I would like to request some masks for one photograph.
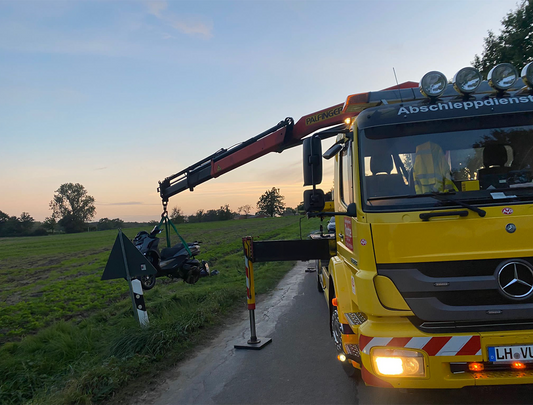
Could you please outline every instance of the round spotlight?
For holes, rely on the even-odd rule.
[[[488,74],[487,78],[489,85],[497,90],[502,91],[509,89],[516,81],[518,77],[518,72],[514,66],[508,63],[501,63],[490,70]]]
[[[525,84],[531,88],[533,88],[533,62],[531,62],[528,64],[522,69],[521,76]]]
[[[472,67],[465,67],[456,73],[453,79],[453,83],[455,90],[462,94],[469,94],[474,92],[478,88],[482,81],[482,77],[479,71]]]
[[[447,80],[444,74],[440,72],[434,71],[425,74],[422,79],[419,86],[421,92],[424,96],[434,98],[438,97],[443,94],[446,89],[447,84]]]

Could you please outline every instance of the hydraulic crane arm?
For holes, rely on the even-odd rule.
[[[163,201],[167,201],[171,197],[187,189],[192,190],[198,185],[206,181],[219,176],[271,152],[280,152],[301,143],[304,137],[320,129],[340,124],[347,118],[351,118],[357,114],[353,112],[347,113],[342,111],[344,104],[339,104],[305,116],[301,118],[295,124],[292,118],[287,118],[271,128],[247,140],[228,149],[222,149],[179,172],[160,181],[158,190]],[[336,135],[342,128],[335,128],[329,133],[324,133],[323,138]]]
[[[300,144],[304,137],[317,131],[329,127],[334,127],[319,133],[322,139],[333,136],[346,129],[347,125],[342,123],[347,119],[356,116],[364,109],[387,101],[396,102],[417,98],[413,90],[419,84],[412,82],[406,82],[381,91],[373,93],[362,93],[349,96],[346,102],[303,116],[295,124],[292,118],[287,118],[271,128],[241,143],[227,149],[222,149],[179,172],[159,182],[158,190],[164,203],[168,202],[169,198],[187,189],[192,190],[201,183],[219,176],[271,152],[279,152]]]

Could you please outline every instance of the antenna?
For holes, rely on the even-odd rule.
[[[403,103],[403,101],[401,93],[401,88],[400,90],[399,85],[397,77],[394,66],[393,68],[393,72],[395,77],[396,83],[397,84],[400,97],[401,103]]]

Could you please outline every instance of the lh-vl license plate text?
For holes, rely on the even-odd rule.
[[[488,347],[489,361],[494,362],[526,361],[533,360],[533,345],[522,345],[518,346],[508,346]]]

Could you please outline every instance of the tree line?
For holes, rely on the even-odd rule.
[[[0,237],[21,236],[36,236],[48,234],[47,230],[42,226],[35,229],[35,220],[28,212],[24,212],[18,217],[14,216],[10,216],[2,211],[0,211]]]
[[[67,232],[67,229],[61,227],[54,218],[48,217],[42,222],[35,221],[33,217],[28,212],[23,212],[19,217],[11,216],[0,210],[0,237],[29,236],[43,236],[58,231]],[[126,226],[125,222],[118,218],[114,219],[102,218],[95,224],[90,224],[84,223],[83,229],[79,231],[92,230],[105,230],[123,228]]]
[[[179,207],[173,207],[169,215],[170,219],[175,223],[193,223],[219,221],[234,219],[238,214],[246,219],[250,216],[253,209],[249,204],[238,207],[237,211],[232,211],[227,203],[218,209],[210,209],[208,210],[200,209],[194,214],[187,216],[183,212]],[[296,215],[299,207],[295,208],[286,207],[284,201],[284,196],[281,195],[279,188],[274,187],[270,190],[267,190],[259,199],[256,205],[257,210],[255,215],[272,217],[282,215]],[[299,205],[303,208],[303,202]]]
[[[105,230],[123,228],[126,223],[119,218],[112,219],[102,218],[96,223],[88,223],[96,215],[95,198],[89,195],[84,186],[78,183],[65,183],[58,188],[49,204],[52,214],[42,222],[36,222],[29,213],[24,212],[18,217],[0,211],[0,237],[23,236],[41,236],[58,231],[68,233],[73,233],[91,230]],[[253,208],[247,204],[238,208],[236,212],[231,210],[229,204],[225,204],[218,209],[199,209],[195,214],[186,216],[178,206],[172,209],[169,216],[174,223],[193,223],[230,220],[239,215],[245,218],[251,217]],[[256,214],[273,217],[277,215],[296,215],[299,211],[295,208],[285,207],[284,199],[278,188],[273,187],[262,195],[257,203],[257,209]],[[157,223],[157,221],[150,221],[149,223]]]

